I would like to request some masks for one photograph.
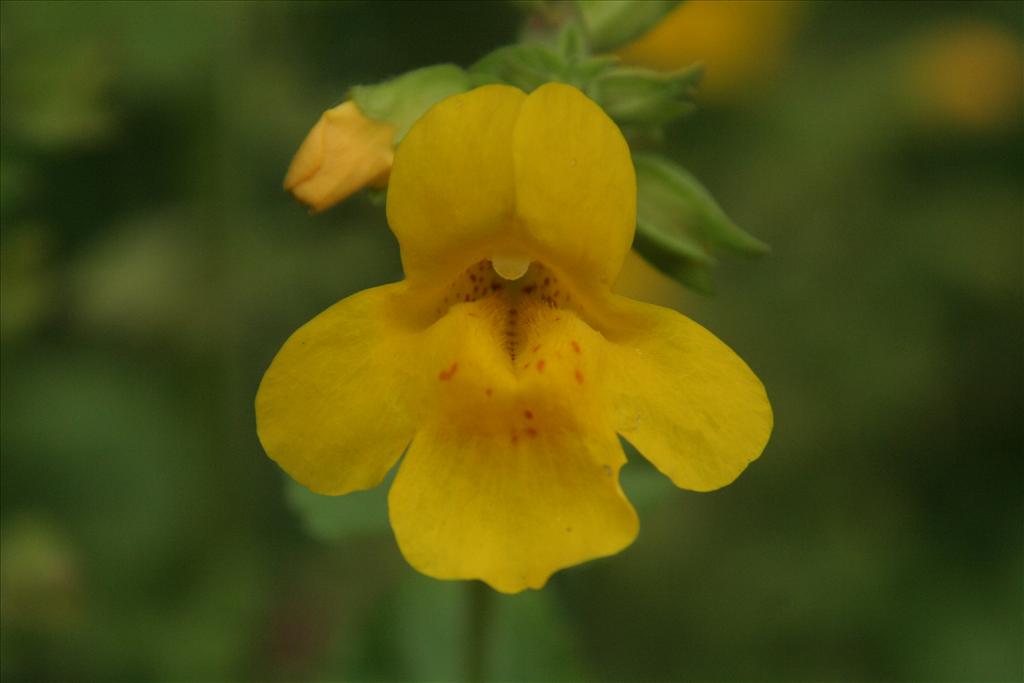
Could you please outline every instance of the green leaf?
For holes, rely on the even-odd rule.
[[[441,64],[418,69],[379,84],[355,86],[351,89],[350,97],[369,118],[390,123],[396,127],[395,144],[401,141],[415,122],[433,105],[449,96],[466,91],[471,87],[470,79],[464,70],[452,64]]]
[[[470,68],[470,74],[474,85],[489,83],[505,83],[529,92],[550,81],[563,81],[567,70],[566,62],[556,51],[545,45],[536,43],[526,43],[502,47],[488,54]]]
[[[571,24],[559,34],[557,49],[542,43],[524,43],[502,47],[488,54],[470,68],[470,76],[474,85],[489,83],[502,83],[514,86],[529,92],[548,82],[559,82],[571,84],[587,92],[593,80],[620,63],[618,58],[610,55],[588,56],[584,37],[577,27]]]
[[[690,288],[703,293],[713,293],[713,286],[710,267],[715,264],[715,254],[724,251],[746,256],[759,256],[769,251],[767,245],[737,227],[728,217],[706,189],[688,171],[666,159],[655,155],[637,155],[633,158],[637,173],[638,207],[636,249],[656,267]]]
[[[558,52],[566,64],[575,64],[583,61],[589,56],[589,51],[587,46],[586,37],[579,25],[574,22],[569,22],[564,27],[559,34],[557,38],[557,42]]]
[[[635,39],[648,32],[670,12],[680,4],[679,0],[576,0],[575,5],[594,51],[605,51],[613,49]]]
[[[287,503],[300,518],[307,533],[318,540],[335,542],[358,536],[383,533],[389,529],[387,506],[387,492],[390,478],[373,489],[351,493],[343,496],[326,496],[313,493],[290,478],[285,483],[285,494]]]
[[[677,249],[666,247],[664,242],[652,239],[653,231],[645,224],[638,221],[636,234],[633,246],[651,265],[685,286],[701,294],[711,295],[715,292],[711,271],[711,263],[684,255]],[[705,254],[702,259],[711,259]]]
[[[751,256],[763,255],[770,250],[768,246],[736,226],[721,208],[704,186],[691,174],[681,167],[662,157],[644,154],[634,156],[634,162],[637,170],[639,219],[647,224],[648,228],[658,232],[657,237],[668,243],[700,243],[709,251],[723,249],[740,255]]]
[[[592,80],[588,87],[588,95],[602,106],[609,115],[619,124],[662,125],[695,110],[694,98],[698,84],[704,72],[703,66],[698,64],[682,70],[665,73],[637,67],[618,67],[606,70]]]

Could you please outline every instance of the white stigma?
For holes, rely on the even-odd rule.
[[[519,279],[526,273],[529,268],[531,261],[528,257],[511,254],[497,254],[492,257],[491,261],[493,268],[498,275],[504,279],[513,281]]]

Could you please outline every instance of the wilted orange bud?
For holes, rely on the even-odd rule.
[[[395,126],[368,118],[351,100],[324,113],[303,142],[293,159],[284,180],[284,188],[315,211],[325,210],[366,186],[381,187],[386,186],[394,155],[393,142],[396,130]]]

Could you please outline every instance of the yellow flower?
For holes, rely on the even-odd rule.
[[[442,579],[481,579],[503,593],[541,587],[556,570],[624,549],[637,535],[637,516],[618,485],[618,472],[626,459],[616,434],[624,436],[678,486],[705,492],[730,483],[764,449],[773,419],[762,384],[738,356],[705,329],[674,311],[625,299],[610,292],[633,238],[637,191],[629,149],[618,129],[597,105],[570,86],[549,83],[528,95],[510,86],[489,85],[445,100],[420,119],[399,146],[390,182],[386,214],[400,246],[406,280],[361,292],[339,302],[295,332],[279,352],[264,377],[256,398],[257,432],[266,451],[292,477],[319,494],[341,494],[376,486],[406,451],[389,493],[390,520],[401,552],[415,569]]]
[[[616,52],[627,63],[662,70],[675,70],[700,61],[708,67],[699,89],[701,99],[718,102],[728,100],[757,85],[777,70],[780,65],[789,41],[798,4],[788,0],[688,0],[671,12],[649,32]]]
[[[306,138],[295,155],[284,180],[284,188],[315,211],[321,211],[337,203],[366,186],[381,187],[386,186],[394,155],[393,141],[396,126],[366,117],[354,102],[348,101],[325,112]]]
[[[913,50],[908,65],[906,81],[915,112],[926,123],[981,133],[1019,126],[1024,90],[1021,76],[1024,69],[1024,55],[1019,40],[998,26],[979,22],[942,27],[920,40]]]

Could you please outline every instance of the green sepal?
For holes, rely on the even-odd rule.
[[[746,256],[758,256],[769,252],[768,246],[736,226],[700,182],[689,172],[665,158],[649,154],[638,154],[633,157],[637,175],[638,201],[637,231],[634,245],[638,252],[660,270],[690,288],[705,293],[713,293],[711,269],[716,262],[715,255],[723,251]]]
[[[586,37],[578,24],[573,21],[565,25],[559,33],[556,40],[557,44],[557,51],[566,64],[579,64],[588,58],[589,51]]]
[[[648,32],[670,12],[680,4],[680,0],[574,0],[577,11],[593,49],[597,51],[608,51],[632,41]]]
[[[588,95],[602,106],[613,119],[623,125],[639,124],[651,126],[660,126],[695,110],[694,99],[698,85],[705,71],[702,65],[696,64],[685,69],[665,73],[637,67],[619,66],[608,69],[593,79],[588,88]]]
[[[499,48],[480,60],[470,68],[470,78],[474,85],[493,83],[507,84],[529,92],[548,82],[562,82],[579,88],[602,107],[620,126],[635,127],[656,131],[666,123],[690,112],[695,108],[694,95],[704,70],[701,64],[666,73],[639,67],[624,66],[615,55],[589,55],[584,35],[576,24],[568,24],[557,37],[555,48],[543,43],[523,43]]]
[[[350,92],[350,97],[365,115],[372,119],[389,123],[396,127],[394,144],[398,144],[408,132],[412,125],[434,104],[452,95],[467,91],[471,86],[470,78],[462,68],[451,64],[442,64],[417,69],[379,84],[354,86]]]
[[[657,233],[647,224],[638,221],[633,247],[642,257],[658,270],[687,287],[701,294],[710,295],[714,294],[714,285],[711,273],[712,265],[704,259],[711,258],[705,254],[700,260],[682,254],[678,249],[666,247],[664,241],[651,236]]]
[[[470,67],[470,78],[474,86],[492,83],[505,83],[529,92],[548,82],[555,81],[563,81],[566,70],[565,60],[552,48],[540,43],[525,43],[502,47],[490,53]]]
[[[701,183],[685,169],[662,157],[651,154],[639,154],[634,156],[638,187],[638,215],[655,229],[669,242],[699,243],[710,253],[722,250],[745,256],[760,256],[771,250],[767,245],[735,225]]]

